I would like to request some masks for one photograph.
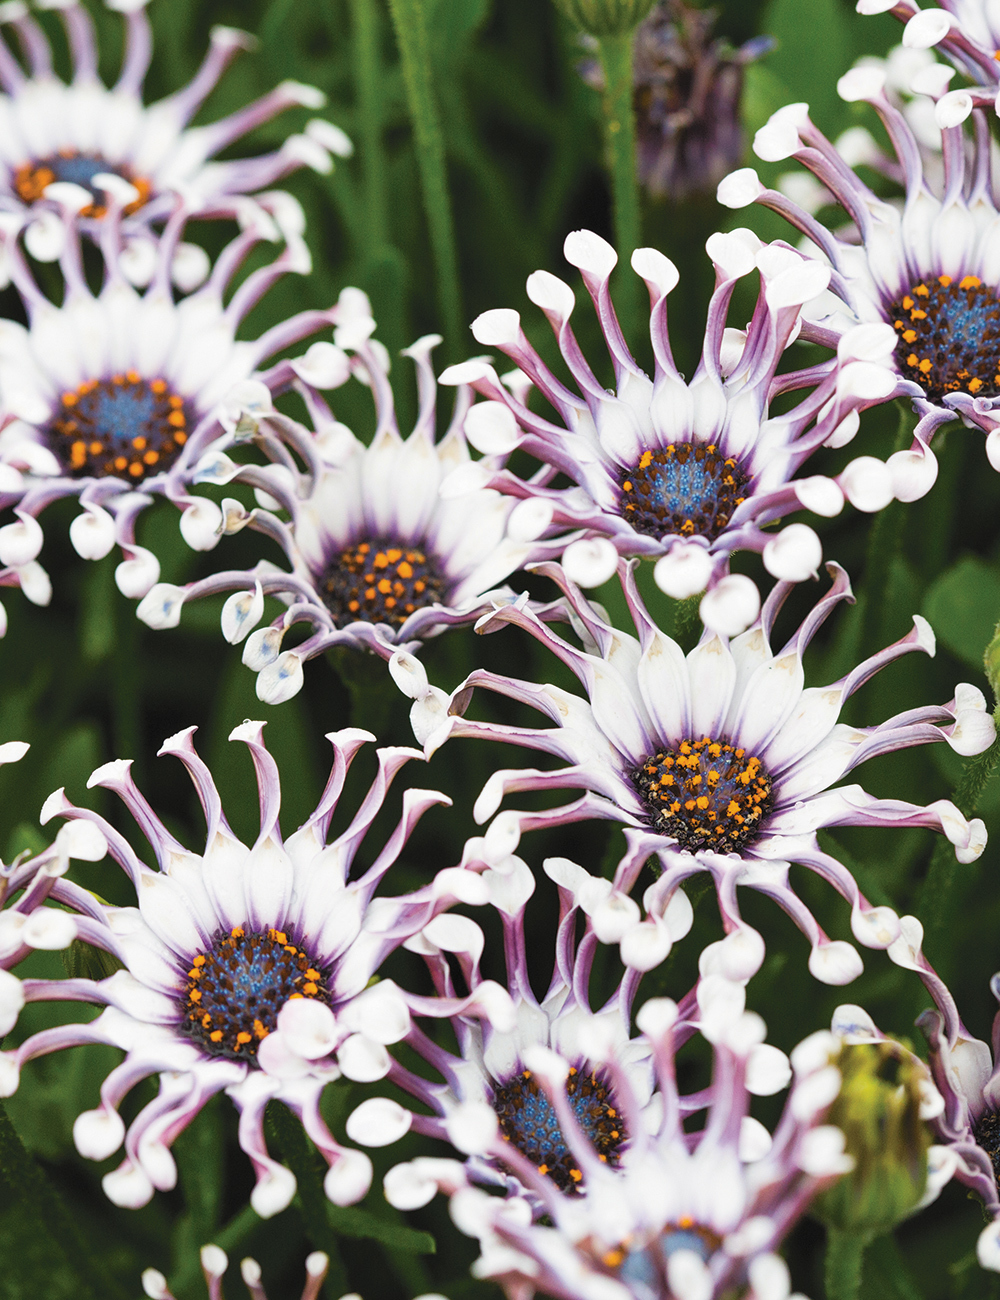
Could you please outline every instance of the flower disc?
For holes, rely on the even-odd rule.
[[[546,1094],[536,1083],[531,1071],[524,1070],[494,1088],[493,1107],[497,1114],[503,1138],[514,1146],[564,1191],[579,1187],[583,1176],[564,1136],[554,1109]],[[615,1167],[625,1139],[625,1130],[607,1085],[596,1074],[571,1068],[565,1090],[576,1118],[601,1160]]]
[[[81,217],[102,218],[106,212],[106,196],[93,183],[95,175],[113,174],[133,185],[139,192],[138,199],[124,208],[124,212],[129,215],[142,207],[150,198],[151,186],[148,180],[134,176],[128,168],[110,164],[99,155],[80,153],[67,149],[42,159],[23,164],[16,169],[13,183],[18,196],[26,203],[31,204],[43,198],[46,187],[56,182],[76,184],[89,191],[94,202],[80,213]]]
[[[735,459],[723,457],[714,444],[679,443],[669,445],[657,451],[645,450],[636,466],[624,475],[621,486],[621,514],[637,532],[659,538],[669,535],[700,536],[711,542],[726,528],[736,507],[744,500],[749,478]]]
[[[889,309],[890,317],[899,336],[895,356],[903,374],[921,386],[931,401],[938,401],[950,391],[985,397],[1000,394],[1000,304],[996,289],[986,285],[974,274],[957,279],[943,275],[918,284]]]
[[[121,477],[136,483],[150,474],[168,470],[187,440],[191,413],[183,397],[171,392],[164,379],[144,380],[135,370],[106,379],[92,379],[61,395],[59,411],[48,426],[49,444],[68,474],[74,477]]]
[[[721,852],[738,852],[756,839],[764,818],[771,807],[772,782],[758,758],[724,740],[704,737],[698,740],[683,740],[675,750],[665,748],[648,757],[633,773],[634,787],[649,811],[649,820],[654,829],[675,839],[681,847],[692,852],[713,848]]]
[[[388,624],[398,628],[418,609],[445,602],[446,582],[434,557],[406,544],[383,538],[361,540],[342,551],[329,567],[320,584],[324,601],[339,628],[358,621]]]
[[[208,1055],[256,1063],[257,1044],[275,1028],[279,1011],[292,998],[308,998],[329,1002],[326,981],[304,948],[289,942],[287,934],[274,928],[261,932],[236,927],[217,936],[210,950],[194,957],[182,999],[181,1033],[194,1040]]]

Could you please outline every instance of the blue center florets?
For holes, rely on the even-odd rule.
[[[644,1300],[662,1296],[668,1290],[666,1278],[667,1260],[675,1253],[685,1249],[694,1253],[706,1264],[721,1244],[721,1238],[714,1232],[685,1217],[668,1227],[655,1239],[644,1247],[630,1251],[620,1248],[611,1251],[603,1258],[603,1263],[614,1271],[616,1276],[628,1284],[633,1293]]]
[[[896,359],[902,373],[921,386],[929,399],[937,401],[950,392],[964,392],[974,396],[991,397],[1000,392],[1000,305],[996,289],[985,285],[978,276],[970,275],[957,280],[945,274],[919,283],[888,310],[898,336]]]
[[[711,542],[726,528],[736,507],[744,500],[749,478],[735,459],[723,457],[714,444],[669,444],[658,451],[645,450],[636,466],[624,475],[621,484],[621,513],[637,532],[659,538],[671,535],[700,536]]]
[[[191,413],[184,399],[170,391],[165,379],[144,380],[135,370],[106,379],[86,381],[75,390],[62,393],[60,408],[49,425],[50,445],[69,475],[102,477],[115,476],[137,481],[152,473],[159,473],[169,468],[187,440]]]
[[[28,205],[42,199],[48,185],[58,182],[75,184],[89,191],[94,201],[79,214],[91,218],[101,218],[106,212],[105,193],[94,185],[94,177],[100,174],[115,174],[135,187],[139,197],[123,210],[129,215],[148,201],[152,187],[146,179],[134,176],[129,168],[110,164],[100,155],[78,153],[72,150],[63,150],[46,158],[21,165],[15,171],[14,186],[20,198]]]
[[[46,195],[46,188],[57,181],[79,186],[89,191],[95,202],[81,212],[81,217],[102,217],[108,211],[103,191],[94,185],[94,176],[103,173],[115,175],[138,189],[140,195],[124,209],[126,214],[134,212],[150,199],[152,187],[146,179],[133,174],[128,166],[113,165],[95,153],[78,153],[73,149],[61,149],[60,152],[34,162],[24,162],[14,173],[14,187],[24,203],[36,203]]]
[[[329,994],[326,979],[302,946],[290,942],[287,934],[274,928],[260,933],[240,926],[217,936],[210,950],[194,957],[182,999],[181,1034],[194,1040],[208,1055],[244,1061],[255,1066],[258,1043],[275,1028],[278,1012],[292,998],[316,999],[328,1004]]]
[[[526,1070],[512,1076],[505,1084],[495,1086],[493,1102],[503,1138],[514,1146],[564,1191],[580,1187],[583,1175],[566,1142],[553,1106],[530,1072]],[[566,1092],[575,1117],[601,1160],[615,1167],[625,1140],[625,1131],[607,1086],[596,1073],[573,1068],[566,1083]]]

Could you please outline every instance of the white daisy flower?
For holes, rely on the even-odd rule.
[[[878,511],[892,499],[892,478],[884,463],[871,456],[857,456],[837,477],[798,474],[823,444],[846,445],[857,432],[861,410],[887,397],[895,381],[887,362],[895,341],[889,329],[860,329],[835,342],[837,358],[806,369],[779,371],[800,332],[804,307],[828,287],[829,269],[781,244],[763,244],[750,230],[740,229],[707,239],[716,277],[699,363],[690,383],[679,373],[672,355],[667,324],[668,297],[680,279],[677,267],[651,247],[635,250],[631,264],[650,294],[649,334],[656,367],[650,379],[632,356],[615,314],[608,284],[618,258],[612,246],[591,231],[575,231],[565,239],[565,258],[579,269],[595,309],[614,372],[614,389],[607,389],[591,369],[569,322],[576,301],[571,286],[542,270],[528,278],[527,295],[547,316],[574,387],[568,387],[547,366],[524,334],[518,311],[487,311],[471,325],[477,341],[504,353],[519,369],[502,381],[487,360],[472,360],[446,370],[441,382],[468,383],[488,400],[472,408],[466,420],[467,437],[484,454],[522,449],[542,464],[533,476],[521,478],[503,465],[479,464],[480,480],[563,529],[583,530],[579,538],[565,537],[563,564],[576,582],[593,587],[611,578],[619,556],[655,558],[655,580],[664,592],[680,600],[709,589],[702,611],[724,630],[741,631],[755,618],[755,608],[740,626],[732,625],[748,606],[728,593],[750,582],[726,583],[733,551],[756,550],[773,576],[799,581],[813,575],[823,558],[819,537],[806,523],[770,526],[804,508],[834,517],[848,500],[862,511]],[[760,286],[751,321],[742,329],[727,326],[732,297],[741,278],[759,273]],[[770,414],[773,400],[792,391],[802,396],[779,415]],[[552,408],[541,415],[527,405],[532,385]]]
[[[634,562],[621,562],[620,577],[638,639],[610,625],[556,565],[540,566],[566,593],[587,648],[579,650],[519,604],[499,608],[479,623],[484,631],[514,623],[552,651],[582,683],[586,697],[552,686],[476,669],[449,697],[418,697],[412,716],[430,754],[450,737],[478,737],[528,747],[557,757],[560,767],[496,770],[473,809],[480,823],[492,817],[508,792],[584,790],[575,801],[530,812],[501,810],[486,834],[494,854],[514,852],[523,831],[595,818],[624,823],[627,848],[615,874],[614,888],[628,895],[648,860],[657,862],[659,877],[644,895],[645,923],[666,919],[676,893],[687,878],[704,871],[712,876],[728,937],[703,952],[700,969],[745,981],[764,961],[764,939],[742,919],[736,898],[739,885],[772,896],[804,932],[812,948],[808,966],[816,978],[835,985],[852,981],[863,967],[851,943],[829,939],[789,882],[790,864],[801,863],[828,881],[851,905],[853,934],[864,946],[886,949],[899,935],[899,919],[891,908],[870,905],[848,869],[818,845],[817,830],[834,826],[927,827],[944,833],[961,862],[977,859],[987,843],[983,821],[966,819],[948,799],[921,806],[898,799],[875,798],[857,784],[838,784],[867,759],[901,748],[943,741],[963,756],[980,753],[993,743],[996,728],[978,688],[959,683],[953,700],[942,706],[918,707],[869,728],[837,723],[844,702],[880,669],[907,652],[935,653],[933,631],[918,615],[911,632],[828,686],[805,687],[803,656],[818,628],[842,601],[853,599],[846,573],[831,563],[832,590],[808,614],[791,640],[777,651],[770,644],[774,622],[793,585],[777,583],[752,629],[729,641],[708,629],[688,656],[654,624],[634,584]],[[478,686],[541,711],[554,725],[537,727],[478,721],[465,716]],[[652,933],[633,941],[626,928],[621,941],[625,963],[648,969],[669,951]]]
[[[175,212],[158,244],[152,281],[142,293],[125,279],[120,233],[121,195],[116,193],[102,228],[106,276],[99,294],[92,294],[82,273],[80,236],[75,211],[82,199],[71,186],[64,215],[69,235],[61,260],[67,288],[59,306],[39,290],[22,250],[18,220],[4,240],[13,276],[28,311],[28,327],[10,320],[0,321],[0,508],[12,508],[17,520],[0,529],[0,585],[20,585],[34,603],[46,604],[52,591],[38,558],[44,538],[39,518],[51,501],[76,496],[83,509],[70,526],[70,540],[83,558],[100,559],[118,545],[126,556],[116,573],[123,594],[141,598],[160,575],[157,557],[135,543],[135,520],[156,494],[166,496],[182,507],[181,531],[190,546],[207,550],[217,544],[221,513],[215,503],[188,495],[192,469],[207,447],[226,433],[218,419],[218,404],[235,382],[255,376],[268,391],[279,391],[295,378],[288,362],[262,369],[273,354],[335,319],[335,312],[303,311],[247,342],[236,338],[239,325],[256,302],[283,274],[307,274],[312,263],[302,237],[303,217],[297,201],[280,192],[241,202],[245,228],[223,251],[202,288],[177,301],[169,283],[172,255],[188,215],[185,208]],[[264,240],[284,245],[273,261],[248,275],[226,302],[231,281],[252,249]]]
[[[263,189],[305,164],[325,173],[332,168],[331,154],[349,155],[351,143],[339,128],[316,118],[301,135],[291,135],[276,152],[221,163],[214,156],[287,107],[298,105],[318,110],[326,99],[316,88],[289,81],[225,118],[196,128],[188,125],[236,54],[255,45],[254,37],[233,28],[214,27],[205,61],[189,84],[154,105],[143,104],[142,86],[154,51],[145,0],[106,0],[108,8],[122,12],[126,25],[125,50],[118,82],[108,88],[98,76],[98,52],[93,20],[85,7],[74,0],[46,0],[43,8],[60,10],[73,62],[73,78],[67,85],[55,74],[49,39],[23,2],[0,5],[0,23],[16,34],[21,62],[4,39],[0,47],[0,210],[19,214],[28,223],[28,250],[39,260],[54,260],[62,250],[65,235],[47,191],[52,184],[73,184],[87,192],[81,214],[93,234],[109,206],[102,178],[109,175],[131,190],[123,209],[134,225],[168,217],[179,193],[203,215],[231,214],[236,197]]]
[[[285,1209],[295,1192],[295,1176],[267,1153],[263,1132],[264,1108],[273,1097],[286,1103],[330,1165],[324,1189],[338,1205],[364,1197],[372,1175],[369,1157],[336,1141],[319,1113],[323,1087],[343,1076],[365,1082],[385,1077],[391,1067],[385,1045],[403,1039],[411,1026],[408,996],[389,979],[367,986],[385,956],[453,901],[483,902],[486,890],[475,872],[445,867],[425,886],[403,896],[375,893],[426,809],[450,801],[435,791],[412,789],[404,793],[402,819],[369,869],[352,877],[354,857],[382,804],[394,775],[420,751],[393,748],[378,751],[379,773],[348,827],[334,840],[327,839],[347,770],[370,734],[354,729],[329,734],[335,755],[331,776],[317,808],[299,830],[284,842],[278,824],[280,793],[278,769],[262,743],[262,723],[246,722],[231,734],[251,751],[258,781],[262,829],[253,846],[243,845],[228,827],[211,773],[192,747],[192,728],[166,741],[160,752],[177,756],[187,769],[206,814],[207,834],[204,851],[190,852],[166,829],[131,780],[128,761],[116,761],[96,770],[88,783],[112,790],[123,800],[155,852],[158,870],[144,865],[122,835],[96,813],[74,806],[57,790],[43,807],[43,821],[58,816],[99,831],[136,890],[137,906],[114,907],[64,878],[52,888],[52,899],[72,910],[78,938],[115,956],[124,968],[104,979],[25,979],[21,985],[24,1001],[74,999],[105,1008],[95,1019],[41,1031],[0,1056],[0,1094],[11,1095],[27,1062],[43,1054],[86,1043],[108,1043],[126,1054],[103,1082],[99,1107],[78,1116],[73,1129],[77,1149],[88,1158],[103,1161],[125,1144],[125,1160],[102,1180],[109,1199],[122,1206],[137,1207],[177,1181],[170,1145],[213,1095],[225,1091],[240,1112],[239,1141],[257,1172],[251,1204],[264,1217]],[[126,1127],[117,1109],[137,1082],[158,1076],[160,1092]],[[497,985],[463,1000],[467,1013],[507,997]],[[455,1014],[457,1004],[442,999],[439,1014]]]
[[[257,673],[257,694],[265,703],[281,703],[302,688],[304,662],[339,644],[372,651],[387,660],[400,647],[410,650],[450,627],[470,624],[495,604],[515,599],[505,580],[524,564],[560,553],[566,538],[547,540],[551,520],[476,482],[482,463],[472,464],[462,427],[472,394],[460,387],[452,420],[440,441],[435,439],[437,384],[430,358],[440,336],[426,336],[405,351],[417,367],[421,407],[415,427],[405,440],[398,429],[385,349],[370,336],[376,327],[366,295],[350,288],[339,296],[334,344],[319,342],[291,366],[313,422],[311,429],[275,410],[261,384],[244,385],[229,396],[230,420],[268,457],[269,465],[239,465],[223,450],[210,449],[195,468],[194,482],[252,485],[259,504],[250,511],[234,498],[223,501],[223,530],[231,534],[248,527],[278,542],[287,556],[289,572],[266,561],[249,570],[220,572],[185,587],[159,583],[139,605],[138,616],[153,628],[176,626],[186,601],[223,591],[235,591],[222,612],[223,633],[233,644],[246,640],[243,661]],[[352,374],[372,390],[378,427],[368,447],[336,418],[318,389],[340,387]],[[268,626],[253,631],[263,616],[265,595],[276,595],[288,608]],[[281,650],[284,636],[295,624],[309,624],[311,634],[293,649]]]
[[[719,202],[736,209],[757,201],[781,214],[807,237],[807,250],[832,269],[828,293],[803,326],[803,337],[831,346],[861,322],[891,326],[896,336],[893,363],[897,378],[890,396],[910,397],[920,418],[911,449],[898,452],[889,461],[898,499],[915,501],[934,484],[938,466],[929,445],[938,427],[957,417],[987,433],[986,450],[994,468],[1000,468],[1000,369],[1000,213],[990,180],[993,145],[986,120],[970,91],[947,91],[948,68],[933,62],[910,83],[932,107],[941,140],[940,163],[913,132],[912,113],[904,114],[888,81],[888,66],[856,65],[837,82],[840,96],[849,102],[866,101],[876,110],[897,157],[896,168],[905,191],[903,204],[878,196],[850,166],[871,162],[886,172],[880,151],[852,150],[847,158],[814,126],[804,102],[780,108],[756,134],[753,150],[766,162],[794,159],[806,168],[850,217],[854,230],[833,234],[789,194],[766,188],[751,167],[733,173],[718,186]],[[974,113],[971,140],[962,124]]]
[[[500,1199],[472,1186],[468,1170],[456,1162],[422,1157],[390,1170],[383,1183],[387,1199],[401,1209],[426,1204],[439,1189],[450,1195],[452,1221],[481,1244],[473,1275],[497,1280],[511,1299],[537,1290],[561,1300],[697,1300],[745,1291],[756,1300],[789,1300],[788,1269],[775,1252],[784,1236],[807,1209],[813,1195],[852,1167],[841,1131],[822,1122],[841,1085],[840,1072],[815,1053],[793,1054],[797,1074],[774,1134],[748,1114],[750,1097],[747,1079],[754,1050],[763,1044],[765,1026],[759,1017],[722,996],[701,1032],[713,1046],[712,1084],[694,1101],[678,1094],[674,1054],[685,1039],[679,1007],[667,998],[650,999],[637,1015],[655,1066],[658,1106],[643,1108],[623,1089],[620,1103],[631,1140],[617,1167],[601,1161],[576,1118],[565,1090],[571,1064],[565,1056],[539,1047],[528,1056],[540,1088],[555,1113],[582,1172],[583,1194],[561,1192],[551,1180],[539,1185],[549,1223],[533,1222],[530,1207],[520,1198]],[[707,1111],[704,1125],[693,1127],[691,1116]]]

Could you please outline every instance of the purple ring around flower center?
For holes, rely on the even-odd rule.
[[[705,848],[723,852],[738,852],[755,841],[772,805],[772,783],[759,758],[721,738],[705,737],[698,739],[684,739],[674,748],[664,748],[646,758],[632,773],[633,786],[648,811],[649,823],[655,830],[676,840],[680,847],[694,853]]]
[[[272,928],[262,933],[240,926],[219,933],[208,950],[195,956],[186,975],[186,986],[180,999],[181,1019],[178,1032],[192,1040],[209,1056],[242,1061],[255,1067],[258,1043],[276,1028],[278,1013],[288,1000],[299,998],[313,999],[329,1004],[327,981],[306,949],[290,940],[285,932]]]

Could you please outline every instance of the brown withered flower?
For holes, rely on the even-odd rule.
[[[711,37],[719,11],[692,7],[681,0],[662,0],[635,31],[634,70],[638,173],[640,182],[652,197],[682,200],[694,194],[712,192],[722,177],[739,164],[745,148],[739,113],[745,66],[768,52],[773,43],[770,37],[756,37],[736,49],[724,38]],[[604,77],[599,62],[587,60],[579,70],[588,84],[601,91]]]

